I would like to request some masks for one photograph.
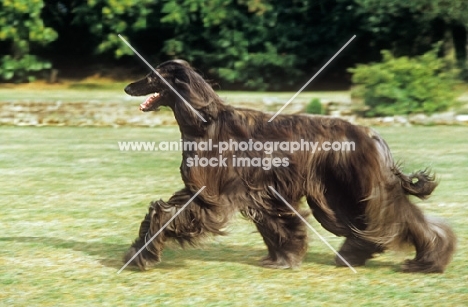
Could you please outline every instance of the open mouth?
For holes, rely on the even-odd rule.
[[[156,103],[161,97],[161,95],[160,94],[156,92],[150,96],[141,104],[139,109],[144,112],[153,111],[158,109],[158,107],[156,104]]]

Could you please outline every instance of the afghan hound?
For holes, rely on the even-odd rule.
[[[123,259],[144,270],[148,264],[160,261],[165,241],[171,239],[192,244],[208,234],[222,235],[229,220],[238,212],[254,222],[267,247],[268,253],[260,264],[272,268],[293,268],[299,266],[307,250],[307,227],[285,201],[304,216],[311,212],[324,228],[334,234],[346,238],[338,253],[352,266],[360,266],[375,255],[389,249],[409,244],[415,247],[416,254],[414,259],[406,261],[402,266],[403,272],[443,272],[450,261],[455,249],[456,238],[451,228],[439,220],[427,217],[409,198],[412,194],[421,199],[427,198],[438,185],[429,171],[419,171],[406,176],[394,161],[386,142],[372,129],[352,124],[342,119],[308,115],[279,115],[270,122],[271,115],[258,111],[233,107],[224,103],[207,82],[185,61],[173,60],[160,64],[156,69],[160,76],[152,72],[143,79],[130,84],[125,89],[126,93],[133,96],[151,95],[139,107],[143,112],[156,111],[163,105],[172,109],[184,143],[195,144],[208,143],[233,145],[221,152],[217,149],[203,150],[195,146],[183,149],[180,170],[185,186],[167,201],[160,200],[152,202],[139,230],[138,237]],[[308,142],[316,144],[354,144],[353,150],[332,150],[323,145],[313,152],[305,146]],[[242,145],[265,145],[264,150],[235,147]],[[299,209],[302,197],[304,196],[311,210]],[[204,185],[205,187],[182,212],[178,212]],[[301,143],[301,150],[294,150],[286,145]],[[147,241],[159,231],[159,235],[143,249]],[[339,267],[347,263],[336,257],[335,262]],[[166,227],[161,229],[176,213],[180,213]],[[266,143],[279,145],[266,150]],[[196,163],[219,161],[216,165]],[[273,188],[283,199],[279,198],[269,187]]]

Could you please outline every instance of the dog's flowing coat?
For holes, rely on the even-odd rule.
[[[266,170],[261,167],[234,167],[231,162],[227,167],[188,167],[186,161],[196,156],[210,158],[219,156],[218,151],[184,150],[180,170],[185,186],[167,201],[160,200],[152,203],[141,225],[138,237],[126,254],[125,261],[129,260],[202,186],[207,186],[132,262],[143,270],[148,263],[159,261],[165,240],[169,238],[191,243],[208,234],[221,234],[229,219],[238,211],[254,222],[268,249],[268,255],[261,261],[264,266],[276,268],[288,268],[299,266],[307,248],[307,234],[305,224],[267,187],[271,186],[297,209],[304,196],[314,216],[324,228],[336,235],[347,237],[339,252],[352,266],[362,265],[376,253],[405,244],[414,245],[416,252],[415,258],[404,263],[402,270],[408,272],[443,272],[450,261],[455,248],[455,236],[450,228],[442,222],[425,216],[409,199],[409,194],[423,199],[429,196],[436,187],[435,179],[424,170],[408,176],[403,174],[393,160],[386,142],[372,129],[351,124],[341,119],[318,116],[296,115],[279,115],[270,123],[270,115],[257,111],[237,108],[224,104],[208,83],[184,61],[168,61],[158,66],[157,70],[207,122],[203,121],[153,73],[125,88],[126,93],[133,96],[152,95],[139,107],[143,111],[153,111],[164,105],[172,109],[180,129],[183,141],[200,142],[211,140],[215,143],[226,141],[297,141],[301,139],[317,142],[355,142],[355,151],[297,151],[293,153],[278,150],[269,155],[261,151],[225,151],[222,157],[264,158],[273,157],[286,158],[290,165],[276,167]],[[345,265],[340,259],[335,258],[337,265]],[[301,214],[308,214],[302,209]]]

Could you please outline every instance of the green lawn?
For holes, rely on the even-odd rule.
[[[432,275],[399,273],[395,270],[405,258],[412,256],[412,251],[390,252],[376,258],[355,274],[347,268],[334,268],[333,253],[311,233],[309,250],[301,268],[297,270],[272,270],[258,266],[259,259],[265,255],[265,246],[252,224],[239,217],[230,225],[230,235],[209,240],[202,247],[183,250],[175,245],[169,245],[164,252],[162,263],[147,272],[127,270],[117,274],[122,265],[122,256],[137,233],[139,225],[151,200],[168,197],[182,185],[179,173],[180,154],[172,152],[119,152],[117,141],[150,141],[179,140],[178,127],[139,128],[0,127],[0,305],[7,306],[339,306],[466,306],[468,299],[468,268],[466,261],[468,250],[467,202],[468,190],[468,127],[405,127],[378,128],[393,150],[396,159],[404,161],[407,172],[428,166],[436,171],[441,182],[433,197],[419,204],[427,213],[447,219],[453,226],[458,236],[458,250],[446,273]],[[312,225],[337,249],[343,240],[328,233],[311,220]]]

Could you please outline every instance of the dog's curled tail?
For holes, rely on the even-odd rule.
[[[428,198],[438,185],[435,176],[427,169],[423,170],[407,175],[402,172],[399,164],[395,163],[390,151],[390,148],[383,138],[375,131],[371,129],[369,132],[370,137],[375,141],[376,148],[379,153],[379,163],[383,169],[385,174],[390,169],[400,182],[401,187],[406,195],[413,195],[421,199],[425,199]]]
[[[409,175],[406,175],[400,171],[400,169],[396,167],[394,171],[396,176],[400,179],[401,185],[404,191],[408,195],[413,195],[421,199],[425,199],[428,198],[437,186],[438,184],[434,175],[430,173],[427,169],[413,173]]]

